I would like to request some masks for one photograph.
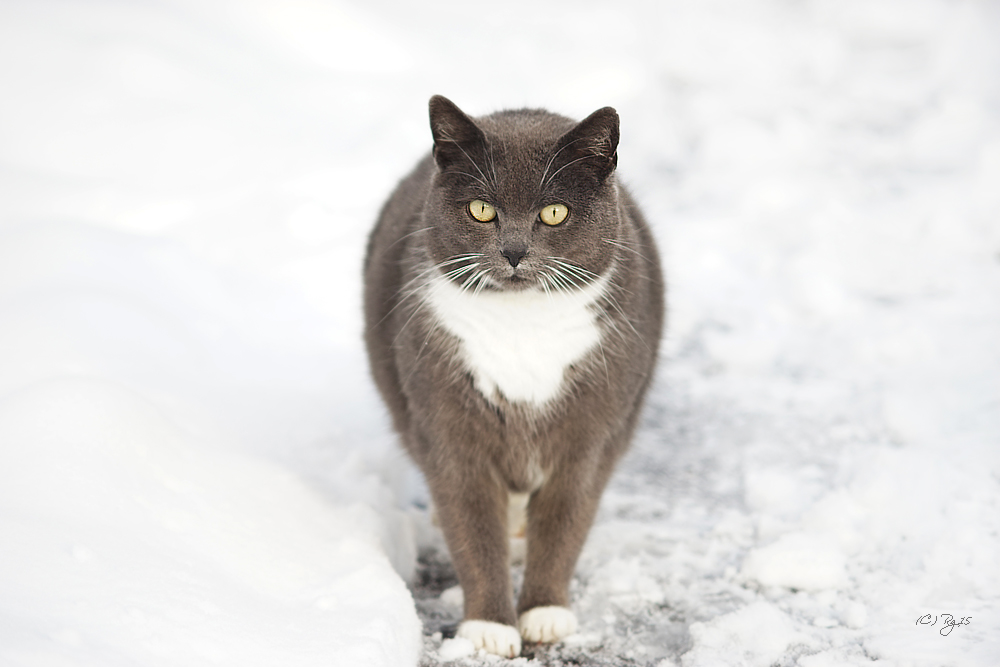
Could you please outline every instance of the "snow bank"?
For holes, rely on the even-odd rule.
[[[331,664],[403,665],[415,662],[420,646],[420,626],[403,579],[411,573],[416,556],[411,527],[387,481],[399,459],[385,434],[361,431],[356,410],[379,422],[372,392],[356,388],[367,380],[358,354],[308,333],[324,322],[294,308],[285,289],[260,280],[233,281],[233,273],[205,265],[176,245],[86,227],[35,223],[0,233],[0,368],[0,529],[5,537],[0,552],[0,654],[6,664],[33,664],[37,660],[65,660],[77,664]],[[365,460],[389,451],[381,469]]]
[[[380,548],[375,511],[363,505],[335,507],[290,472],[240,454],[214,452],[134,392],[105,380],[69,378],[43,381],[6,397],[0,408],[0,524],[4,537],[0,567],[7,575],[0,582],[0,651],[6,664],[32,664],[41,659],[80,665],[175,664],[306,665],[334,664],[399,665],[414,661],[418,645],[411,596]]]
[[[374,203],[392,181],[357,187],[367,174],[359,162],[350,170],[328,157],[353,140],[302,99],[319,92],[306,64],[283,40],[257,35],[254,20],[238,21],[239,6],[44,2],[0,7],[0,171],[0,571],[0,664],[149,665],[408,665],[419,659],[421,629],[405,582],[416,564],[413,527],[405,507],[410,469],[394,444],[367,373],[360,338],[359,262]],[[297,136],[304,117],[317,131]],[[272,14],[277,5],[247,9]]]

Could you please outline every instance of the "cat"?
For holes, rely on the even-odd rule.
[[[630,442],[655,366],[664,315],[664,285],[654,240],[635,202],[616,179],[619,120],[616,110],[605,106],[579,123],[543,110],[508,110],[472,119],[445,97],[433,96],[429,104],[433,150],[402,180],[385,204],[369,240],[364,267],[365,338],[373,377],[406,449],[424,473],[464,596],[464,618],[456,632],[477,647],[508,658],[519,655],[522,641],[553,642],[577,631],[577,619],[569,608],[568,589],[576,563],[613,467]],[[523,584],[515,609],[509,567],[508,508],[527,499],[527,549]]]

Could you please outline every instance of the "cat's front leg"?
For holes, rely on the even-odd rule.
[[[570,609],[568,589],[578,557],[594,517],[607,476],[603,471],[586,465],[576,465],[563,468],[552,475],[540,489],[533,494],[528,507],[527,556],[524,582],[518,603],[519,629],[524,640],[534,642],[554,642],[576,632],[578,626],[576,617]]]
[[[456,466],[454,470],[428,478],[441,525],[464,596],[464,618],[456,635],[470,640],[476,648],[506,657],[516,657],[521,652],[521,635],[516,627],[509,568],[507,517],[508,509],[508,494],[506,488],[488,474],[476,474],[473,465],[460,470]]]

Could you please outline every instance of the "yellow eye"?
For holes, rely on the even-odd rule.
[[[539,214],[542,222],[551,226],[561,224],[567,217],[569,212],[567,206],[560,204],[550,204],[542,209]]]
[[[469,203],[468,209],[473,218],[481,222],[491,222],[496,216],[496,211],[493,205],[481,200],[476,199]]]

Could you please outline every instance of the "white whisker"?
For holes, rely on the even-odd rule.
[[[560,291],[570,292],[575,286],[563,272],[554,267],[550,267],[552,271],[552,277],[557,284]]]
[[[491,172],[493,177],[494,188],[498,190],[499,188],[499,179],[497,174],[495,160],[492,145],[488,145],[488,152],[487,154],[489,158]]]
[[[650,263],[650,260],[633,248],[629,247],[622,242],[609,239],[600,239],[604,242],[608,244],[621,249],[632,253],[639,257],[645,261]]]
[[[423,301],[416,301],[417,304],[413,311],[394,338],[391,347],[395,347],[400,337],[406,328],[418,313],[426,307]]]
[[[549,257],[548,259],[561,267],[568,272],[580,279],[586,284],[596,280],[601,279],[599,275],[582,267],[576,265],[557,257]]]
[[[598,305],[598,306],[602,320],[614,333],[618,335],[625,344],[628,344],[629,340],[624,334],[611,315],[606,309]]]
[[[473,174],[467,172],[461,171],[455,171],[451,173],[467,176],[476,181],[482,185],[486,190],[491,190],[491,186],[487,182]]]
[[[557,170],[549,177],[549,181],[553,180],[561,171],[567,168],[580,161],[591,158],[598,157],[598,154],[589,154],[578,158],[577,158],[564,165]]]
[[[547,277],[543,271],[539,271],[539,276],[540,280],[538,282],[546,296],[551,299],[551,293],[546,279]]]
[[[463,261],[467,261],[479,257],[483,257],[483,253],[466,253],[449,258],[437,264],[430,264],[408,280],[394,295],[398,300],[394,306],[374,325],[379,326],[410,299],[421,291],[425,285],[425,278],[430,274],[443,268]],[[461,267],[443,275],[447,276],[455,271],[460,271],[467,267]]]
[[[474,175],[463,172],[454,172],[464,174],[480,182],[485,188],[490,189],[490,186],[487,181],[489,180],[483,170],[479,165],[463,148],[460,143],[449,138],[445,139],[455,145],[480,174],[481,178],[476,178]]]
[[[569,142],[563,146],[551,156],[544,169],[542,177],[539,184],[539,188],[543,188],[546,183],[546,176],[551,166],[558,155],[564,150],[570,146],[585,139],[582,137]]]
[[[455,269],[443,275],[450,280],[455,280],[466,273],[475,269],[480,266],[480,262],[469,264]]]
[[[421,228],[414,231],[406,234],[402,236],[394,241],[390,245],[386,247],[386,251],[402,241],[410,237],[422,232],[430,230],[434,228],[432,225],[427,227]]]
[[[644,347],[649,348],[642,336],[637,330],[616,300],[609,291],[604,297],[617,311],[621,316],[624,321],[643,345]]]
[[[482,272],[479,279],[479,283],[473,292],[474,295],[478,295],[485,286],[489,280],[488,275],[489,271],[488,269]]]
[[[461,287],[462,291],[467,291],[479,280],[481,276],[488,272],[488,269],[484,269],[473,275],[464,282]]]

